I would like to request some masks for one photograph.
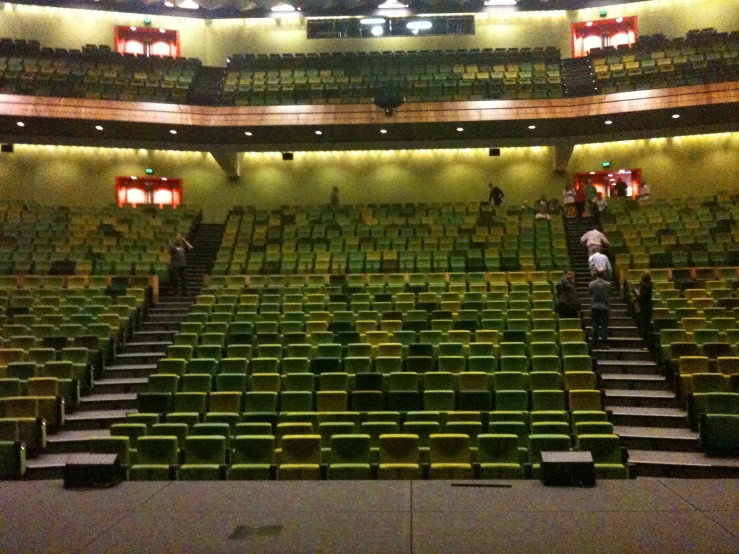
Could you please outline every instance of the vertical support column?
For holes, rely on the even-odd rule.
[[[230,179],[235,180],[239,179],[240,175],[240,160],[238,152],[232,152],[210,151],[211,155]]]

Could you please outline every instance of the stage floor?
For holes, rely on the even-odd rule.
[[[402,553],[615,553],[650,552],[739,553],[739,480],[691,480],[643,478],[629,481],[601,481],[595,489],[548,488],[535,481],[501,482],[506,487],[489,487],[493,483],[431,481],[405,482],[127,482],[108,490],[64,491],[61,481],[0,482],[0,552],[171,553],[271,552]]]

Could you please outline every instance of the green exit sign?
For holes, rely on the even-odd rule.
[[[154,170],[151,168],[146,168],[145,171],[147,175],[151,175],[154,174]]]
[[[603,161],[605,162],[602,162],[602,167],[607,168],[611,166],[611,162],[607,161]]]
[[[607,15],[607,10],[603,9],[601,9],[600,12],[600,17],[606,17]]]

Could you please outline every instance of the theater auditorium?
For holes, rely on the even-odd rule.
[[[739,552],[739,0],[15,0],[0,7],[0,552],[548,553]]]

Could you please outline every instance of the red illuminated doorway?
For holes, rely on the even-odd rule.
[[[638,169],[628,169],[597,171],[578,173],[574,174],[574,185],[576,189],[586,186],[588,180],[592,180],[597,191],[603,194],[607,198],[616,196],[615,187],[618,180],[623,180],[627,186],[627,196],[633,198],[639,196],[642,179],[642,170]]]
[[[633,45],[638,36],[637,16],[614,18],[573,23],[571,27],[572,47],[572,57],[585,57],[592,48],[603,48],[609,46],[616,47],[624,45]]]
[[[115,51],[122,54],[132,54],[149,57],[153,56],[177,58],[180,54],[179,32],[175,30],[169,30],[161,28],[126,26],[116,26],[115,31]]]
[[[116,177],[116,201],[119,206],[130,205],[135,206],[144,204],[148,205],[171,206],[175,208],[182,203],[182,179],[159,177],[141,177],[132,176],[128,177]]]

